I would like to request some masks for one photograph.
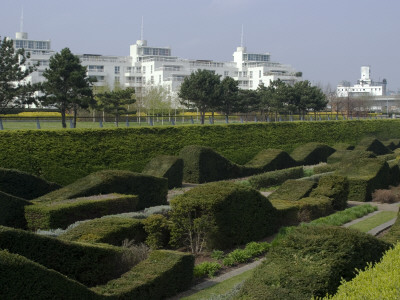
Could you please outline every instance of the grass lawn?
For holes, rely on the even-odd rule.
[[[397,216],[397,212],[393,211],[383,211],[373,216],[355,224],[351,225],[349,228],[357,229],[358,230],[363,232],[367,232],[380,225],[396,217]]]
[[[229,299],[233,296],[230,294],[237,285],[242,283],[242,282],[250,277],[253,271],[253,269],[246,271],[241,274],[226,280],[213,286],[206,289],[200,291],[192,295],[187,297],[181,298],[183,300],[193,300],[208,299],[214,296],[219,295],[226,295],[226,297],[221,297],[221,299]]]

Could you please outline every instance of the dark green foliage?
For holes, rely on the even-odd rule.
[[[105,218],[95,219],[82,223],[59,236],[60,239],[68,241],[95,243],[105,243],[118,246],[121,246],[125,239],[132,240],[138,243],[143,242],[146,238],[147,234],[145,233],[142,220],[129,218],[117,217],[107,217]]]
[[[28,200],[31,200],[38,197],[55,190],[61,187],[60,185],[50,182],[36,176],[20,171],[13,169],[8,169],[0,168],[0,191],[4,192],[11,195]]]
[[[104,283],[111,279],[116,278],[129,269],[130,265],[121,263],[121,258],[123,254],[123,250],[117,247],[102,245],[88,245],[63,241],[53,238],[39,235],[26,231],[0,226],[0,249],[5,249],[12,253],[19,254],[50,269],[53,269],[63,274],[88,286],[92,286]]]
[[[247,167],[254,168],[258,168],[262,172],[272,171],[294,167],[297,165],[295,160],[293,160],[291,156],[286,152],[281,150],[275,149],[263,149],[251,160],[244,165]]]
[[[111,281],[105,285],[96,287],[91,289],[97,293],[120,299],[135,299],[139,300],[158,299],[164,299],[172,296],[188,288],[191,283],[193,277],[194,257],[190,255],[179,252],[162,250],[156,250],[152,252],[147,260],[143,261],[119,278]]]
[[[377,158],[370,158],[348,159],[342,160],[336,172],[337,175],[346,176],[349,182],[349,188],[348,201],[370,201],[372,193],[375,189],[382,189],[387,188],[391,181],[390,174],[390,168],[386,162]]]
[[[346,150],[339,150],[334,153],[328,157],[328,161],[327,159],[328,164],[333,164],[341,162],[342,160],[349,161],[350,161],[361,158],[376,158],[375,154],[369,151],[359,150],[352,150],[354,151]]]
[[[400,210],[397,216],[397,218],[395,222],[390,229],[381,239],[389,243],[394,244],[398,243],[400,240],[400,220],[399,216],[400,214]]]
[[[332,201],[332,207],[336,210],[344,210],[347,206],[347,197],[349,190],[349,184],[347,178],[343,176],[335,175],[327,175],[329,176],[324,176],[319,180],[318,187],[313,190],[309,196],[314,197],[324,196],[329,197]]]
[[[256,189],[267,188],[271,186],[282,184],[284,182],[289,179],[294,179],[301,178],[304,174],[303,167],[296,167],[280,170],[268,172],[250,177],[249,181],[252,187]]]
[[[390,140],[382,141],[382,144],[389,149],[393,151],[394,150],[400,147],[400,139],[388,139]]]
[[[296,225],[302,222],[309,222],[314,219],[329,215],[333,212],[332,203],[331,199],[323,196],[317,197],[309,197],[303,198],[297,201],[281,200],[271,200],[272,205],[277,209],[279,225],[283,226]]]
[[[396,186],[400,183],[400,172],[399,161],[396,160],[392,160],[387,162],[389,166],[390,170],[390,180],[389,185]]]
[[[0,191],[0,225],[18,228],[22,228],[22,229],[26,228],[27,223],[25,217],[25,210],[24,212],[25,206],[31,205],[31,203],[23,199],[4,193]]]
[[[383,155],[391,153],[391,150],[390,150],[386,147],[377,139],[372,137],[368,137],[361,140],[357,145],[355,149],[356,150],[368,151],[372,152],[377,155]]]
[[[239,294],[238,299],[274,299],[278,300],[297,299],[309,299],[313,296],[322,297],[327,293],[334,294],[342,279],[349,280],[356,275],[355,268],[362,269],[370,262],[377,262],[388,248],[388,244],[364,233],[339,227],[319,226],[305,226],[292,229],[268,254],[265,261],[256,269],[251,277],[246,281]]]
[[[297,201],[309,195],[312,189],[316,186],[316,182],[305,180],[299,180],[289,179],[283,183],[280,187],[269,196],[268,197],[269,200],[280,200]]]
[[[50,300],[57,299],[66,299],[70,300],[77,299],[105,299],[91,291],[85,286],[53,270],[49,269],[22,256],[10,253],[5,250],[0,250],[0,299],[13,299],[17,300],[24,299],[46,299]]]
[[[365,136],[374,135],[380,139],[400,138],[400,120],[358,120],[335,122],[289,122],[217,125],[193,126],[171,126],[86,130],[82,129],[66,130],[8,130],[0,131],[0,139],[3,146],[0,155],[1,166],[5,168],[12,168],[31,173],[63,185],[69,184],[84,176],[97,171],[107,169],[116,169],[140,172],[151,159],[159,155],[178,155],[180,150],[186,146],[195,144],[210,147],[228,159],[238,164],[244,164],[253,158],[260,150],[270,148],[281,149],[289,153],[296,147],[309,142],[318,142],[330,145],[340,142],[355,144]]]
[[[147,235],[146,244],[152,249],[158,249],[166,247],[168,245],[170,237],[170,224],[165,216],[158,214],[154,214],[143,220],[144,229]]]
[[[135,211],[136,206],[139,201],[138,196],[130,195],[109,194],[105,195],[91,196],[68,200],[52,202],[44,202],[26,207],[25,212],[25,216],[30,230],[45,229],[55,229],[60,228],[64,229],[70,225],[77,221],[86,220],[100,217],[105,215],[109,215]]]
[[[356,147],[352,145],[347,143],[337,143],[332,146],[336,151],[345,150],[352,150]]]
[[[294,160],[296,160],[298,164],[305,165],[310,165],[317,164],[320,162],[326,162],[328,157],[335,151],[335,149],[325,144],[320,143],[316,142],[312,142],[305,144],[295,148],[291,154]]]
[[[181,150],[179,156],[184,160],[183,179],[184,182],[197,183],[202,183],[215,181],[232,178],[238,178],[242,175],[241,166],[233,163],[210,148],[194,145],[185,147]]]
[[[63,201],[63,200],[94,195],[116,193],[130,195],[139,195],[139,202],[136,209],[139,210],[153,206],[166,204],[166,198],[168,190],[166,179],[127,171],[117,170],[105,170],[94,173],[82,178],[71,184],[60,189],[35,199],[35,202]]]
[[[276,211],[268,200],[255,190],[241,185],[230,182],[215,182],[196,187],[185,193],[171,200],[172,211],[170,219],[173,223],[172,228],[171,235],[177,242],[187,239],[189,235],[204,234],[206,247],[210,249],[225,249],[259,239],[272,234],[276,229]]]
[[[158,177],[163,177],[168,179],[168,188],[171,189],[177,187],[181,187],[183,178],[183,159],[173,156],[161,155],[152,159],[145,167],[142,173],[145,174]]]

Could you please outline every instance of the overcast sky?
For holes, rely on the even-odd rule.
[[[144,37],[150,46],[171,46],[173,56],[192,59],[208,59],[216,61],[231,61],[233,52],[240,45],[242,24],[244,28],[244,44],[250,53],[259,53],[270,52],[272,61],[293,65],[295,69],[303,72],[303,78],[317,84],[336,86],[340,81],[345,80],[355,83],[360,77],[360,66],[371,65],[371,78],[377,81],[387,78],[389,89],[397,91],[400,87],[400,0],[243,0],[101,0],[0,0],[0,36],[15,36],[15,32],[20,31],[20,21],[22,6],[24,11],[24,31],[28,33],[30,39],[52,40],[52,49],[58,51],[67,46],[76,54],[129,55],[129,45],[140,39],[142,15],[144,19]]]

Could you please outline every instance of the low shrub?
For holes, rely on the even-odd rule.
[[[264,149],[259,152],[255,157],[243,166],[250,168],[255,168],[259,169],[258,173],[271,171],[289,168],[294,167],[298,164],[296,162],[287,152],[277,149]]]
[[[249,261],[253,258],[265,253],[269,250],[270,246],[271,245],[266,242],[259,242],[261,243],[253,242],[249,242],[244,249],[236,249],[228,254],[223,258],[223,264],[226,266],[232,266],[237,264],[244,263]]]
[[[330,299],[335,300],[360,299],[399,299],[400,281],[400,244],[397,244],[394,248],[387,251],[382,258],[381,261],[374,265],[369,263],[364,270],[357,270],[358,274],[350,281],[343,281],[339,287],[337,293],[333,296],[327,296],[322,299],[326,300]]]
[[[315,142],[311,142],[298,147],[293,150],[291,154],[294,160],[296,160],[298,164],[303,165],[312,165],[317,164],[321,162],[326,162],[328,157],[335,151],[335,149],[325,144]]]
[[[399,201],[400,200],[397,194],[396,196],[391,190],[377,189],[379,190],[375,190],[372,194],[372,200],[373,202],[386,203],[394,203]]]
[[[256,189],[267,188],[272,186],[279,185],[289,179],[294,179],[302,177],[304,173],[303,167],[295,167],[281,170],[268,172],[250,177],[249,182],[252,187]]]
[[[85,177],[80,179],[73,183],[60,189],[35,199],[35,203],[42,202],[47,202],[62,201],[68,199],[104,194],[116,193],[130,195],[139,195],[139,201],[136,208],[138,210],[153,206],[167,204],[166,198],[168,190],[167,181],[165,178],[161,178],[128,171],[114,170],[106,170],[93,173]]]
[[[221,264],[220,264],[216,262],[204,262],[194,266],[194,270],[193,274],[194,278],[199,278],[204,277],[206,276],[211,278],[222,268]]]
[[[182,186],[183,174],[183,161],[181,158],[174,156],[161,155],[152,159],[144,168],[142,172],[144,174],[159,177],[163,177],[168,179],[168,188],[170,189]]]
[[[242,167],[230,161],[210,148],[193,145],[185,147],[181,150],[179,156],[184,160],[183,179],[185,182],[196,183],[202,183],[215,181],[232,178],[238,178],[243,174]]]
[[[114,297],[118,299],[136,299],[140,300],[155,299],[163,299],[174,295],[188,288],[192,281],[194,265],[194,256],[174,251],[160,250],[154,250],[149,256],[147,260],[141,262],[119,278],[108,282],[106,285],[98,286],[91,289],[97,293],[110,297]]]
[[[306,180],[304,181],[289,179],[282,184],[277,190],[267,197],[270,200],[280,200],[297,201],[309,195],[312,189],[316,186],[316,182]]]
[[[122,248],[127,250],[123,253],[121,260],[122,262],[131,266],[135,266],[136,265],[142,261],[148,258],[150,252],[150,248],[146,245],[143,243],[137,243],[136,244],[134,240],[130,240],[126,239],[122,242]]]
[[[211,258],[218,260],[223,259],[225,255],[223,251],[219,250],[213,250],[210,256],[211,256]]]
[[[75,199],[53,202],[45,202],[29,206],[25,208],[25,216],[28,224],[28,228],[32,230],[43,229],[65,228],[69,225],[77,221],[97,218],[106,215],[134,211],[139,201],[138,196],[130,195],[109,194],[107,195],[103,195],[84,197]]]
[[[326,196],[332,199],[332,205],[333,209],[338,210],[344,210],[347,206],[347,196],[349,192],[349,184],[347,178],[343,176],[337,175],[327,175],[329,176],[324,176],[320,179],[317,187],[311,192],[310,196],[313,197]]]
[[[45,267],[21,255],[10,253],[6,250],[0,250],[0,295],[2,299],[89,299],[101,299],[98,295],[91,291],[85,286],[75,281],[70,279],[56,271]]]
[[[199,186],[194,188],[182,195],[180,195],[170,201],[172,207],[170,220],[172,221],[172,228],[171,232],[172,242],[178,245],[182,245],[185,241],[189,240],[188,245],[193,253],[201,252],[203,247],[210,249],[225,249],[238,245],[262,238],[271,234],[276,230],[276,211],[271,204],[268,199],[264,197],[257,191],[242,185],[231,182],[216,182]]]
[[[10,195],[6,193],[0,191],[0,225],[11,227],[20,228],[25,229],[27,224],[25,217],[25,207],[31,205],[30,202],[18,197]]]
[[[369,151],[372,152],[377,155],[383,155],[391,153],[391,150],[390,150],[381,143],[378,139],[372,137],[368,137],[363,139],[356,145],[355,150]]]
[[[375,262],[379,260],[385,251],[389,248],[389,244],[363,233],[339,227],[319,226],[304,226],[293,229],[271,249],[262,264],[254,270],[253,274],[244,284],[237,299],[309,299],[313,296],[318,297],[324,296],[328,293],[334,293],[339,285],[342,278],[348,280],[354,277],[354,270],[365,267],[368,262]]]
[[[63,241],[54,238],[42,236],[22,230],[0,226],[0,249],[8,250],[11,253],[22,255],[31,260],[42,265],[47,268],[57,271],[70,278],[78,281],[88,286],[93,286],[98,284],[102,284],[114,278],[118,277],[131,267],[127,264],[121,264],[121,258],[124,252],[122,248],[105,245],[88,245]]]
[[[133,240],[137,243],[144,242],[147,236],[143,226],[143,221],[135,219],[127,218],[110,217],[106,218],[95,219],[82,223],[75,227],[60,235],[58,238],[66,241],[70,241],[92,243],[105,243],[117,246],[121,246],[121,245],[125,239]]]
[[[166,247],[168,245],[170,237],[170,224],[168,220],[165,216],[158,214],[154,214],[143,220],[144,229],[147,235],[146,243],[150,248],[154,249],[158,249]]]
[[[55,183],[47,181],[37,176],[32,175],[28,173],[13,169],[0,168],[0,191],[27,200],[31,200],[38,197],[55,190],[60,188],[61,186]]]

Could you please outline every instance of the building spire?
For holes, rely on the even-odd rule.
[[[143,40],[144,36],[143,37],[144,25],[143,17],[142,15],[141,29],[141,40]]]
[[[20,32],[23,32],[23,7],[22,5],[22,9],[20,21]]]
[[[243,47],[243,42],[244,32],[243,25],[242,23],[241,37],[241,42],[240,46]]]

